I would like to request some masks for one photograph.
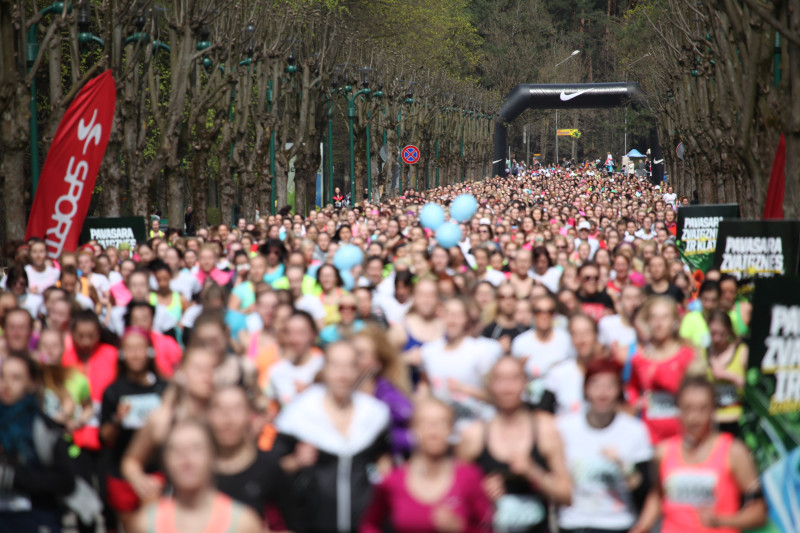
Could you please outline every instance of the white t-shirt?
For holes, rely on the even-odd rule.
[[[643,240],[650,240],[655,239],[656,235],[655,231],[651,228],[650,232],[645,232],[644,228],[640,228],[634,233],[634,237],[639,238]]]
[[[22,300],[19,301],[19,306],[26,310],[27,310],[34,319],[38,318],[39,314],[45,312],[46,310],[44,306],[44,297],[40,294],[35,294],[27,293]]]
[[[123,277],[119,272],[112,270],[110,270],[108,275],[109,283],[110,286],[114,286],[118,283],[123,281]]]
[[[493,412],[490,406],[481,401],[460,392],[451,391],[447,381],[454,380],[467,386],[482,389],[485,385],[485,379],[494,364],[502,355],[503,350],[497,341],[486,338],[465,337],[459,346],[452,350],[447,350],[445,340],[441,339],[425,343],[421,346],[422,368],[428,379],[432,391],[435,396],[453,406],[458,420],[485,418]]]
[[[89,278],[91,283],[95,288],[99,296],[107,296],[110,290],[111,285],[109,279],[105,276],[101,274],[97,273],[92,273]]]
[[[396,271],[392,270],[377,286],[375,292],[375,296],[381,295],[382,296],[394,296]]]
[[[574,358],[575,354],[569,334],[562,329],[554,328],[551,339],[547,342],[540,341],[532,329],[521,334],[514,339],[511,346],[511,355],[518,358],[526,358],[525,370],[530,378],[538,378],[544,376],[552,367],[568,358]]]
[[[251,333],[263,330],[263,321],[258,313],[254,312],[248,314],[245,321],[247,332]]]
[[[505,281],[506,281],[506,277],[502,272],[492,269],[487,269],[484,275],[483,280],[489,282],[495,287],[497,287]]]
[[[325,319],[326,315],[325,309],[319,298],[311,295],[303,295],[300,299],[295,302],[295,308],[307,313],[317,322]]]
[[[585,242],[589,244],[590,250],[589,258],[592,259],[599,248],[599,240],[592,238],[588,238],[587,241],[583,241],[579,238],[574,238],[574,246],[576,251],[580,245]]]
[[[170,290],[181,294],[188,301],[192,301],[194,295],[199,293],[202,288],[196,276],[192,275],[189,271],[184,269],[180,271],[177,277],[173,278],[170,282]]]
[[[381,311],[389,324],[393,324],[402,321],[414,301],[411,299],[404,303],[398,302],[393,296],[382,294],[376,294],[374,297],[375,306]]]
[[[545,390],[545,383],[544,379],[549,371],[557,364],[567,359],[574,358],[575,354],[571,339],[567,332],[559,328],[554,328],[552,338],[547,342],[540,341],[536,336],[534,330],[529,330],[519,335],[512,341],[511,350],[511,355],[518,358],[526,358],[525,369],[529,382],[526,392],[526,400],[535,404],[539,403]]]
[[[557,364],[551,368],[544,378],[545,389],[553,394],[556,400],[554,415],[564,415],[577,412],[582,412],[584,407],[584,376],[575,360],[569,359]]]
[[[625,413],[618,413],[608,427],[600,429],[589,426],[584,413],[574,413],[558,418],[557,425],[563,441],[566,464],[572,479],[572,506],[559,508],[559,527],[567,529],[595,528],[617,530],[627,530],[636,522],[636,516],[623,473],[617,465],[604,456],[603,450],[612,449],[625,464],[630,466],[651,460],[653,452],[646,427],[643,422]]]
[[[562,273],[562,269],[555,267],[551,267],[542,275],[538,275],[532,267],[529,271],[529,276],[535,280],[541,283],[549,290],[553,293],[558,293],[560,280]]]
[[[60,270],[50,266],[46,266],[44,272],[39,272],[34,269],[32,265],[26,265],[24,268],[28,278],[28,284],[29,290],[34,288],[38,289],[38,294],[41,294],[48,288],[55,285],[59,281],[60,275]]]
[[[674,206],[677,198],[677,194],[675,193],[663,193],[662,197],[665,203]]]
[[[308,386],[312,384],[317,375],[324,365],[324,357],[318,352],[313,354],[305,364],[301,365],[296,365],[286,359],[282,359],[274,364],[271,368],[270,375],[270,389],[266,392],[267,396],[275,399],[283,406],[288,405],[299,393],[297,386],[298,382],[304,386]]]
[[[621,347],[630,347],[636,340],[636,332],[633,327],[624,325],[620,314],[602,317],[598,324],[598,341],[605,346],[609,347],[615,342]]]
[[[75,301],[82,309],[87,310],[95,310],[95,304],[91,298],[78,292],[75,296]]]

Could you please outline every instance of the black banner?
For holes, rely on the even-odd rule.
[[[741,421],[743,439],[751,450],[762,474],[762,485],[770,512],[771,524],[762,531],[779,531],[785,533],[800,531],[800,509],[797,505],[800,486],[800,370],[800,278],[796,277],[756,279],[751,326],[751,338],[744,398],[744,415]]]
[[[113,247],[118,247],[120,243],[127,242],[134,248],[138,243],[144,243],[147,239],[147,230],[144,217],[91,217],[86,219],[82,229],[80,242],[85,243],[91,240],[96,240],[102,248]]]
[[[719,224],[717,244],[713,266],[723,274],[728,273],[740,280],[740,289],[743,294],[752,293],[754,279],[761,278],[791,276],[798,273],[798,254],[800,250],[800,221],[723,220]]]
[[[682,206],[678,207],[677,224],[677,239],[676,243],[684,260],[695,270],[699,269],[706,272],[712,265],[716,248],[719,224],[722,220],[739,219],[739,204],[718,204],[716,205],[704,205]]]

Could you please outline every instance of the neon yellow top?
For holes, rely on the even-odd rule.
[[[708,373],[708,377],[714,386],[716,391],[716,398],[717,408],[715,417],[718,422],[734,422],[740,418],[743,414],[743,408],[741,404],[741,399],[743,392],[743,387],[738,387],[731,381],[714,379],[712,370],[709,368]],[[726,370],[738,376],[744,377],[747,369],[743,354],[747,347],[746,343],[739,343],[736,347],[732,358],[726,367]],[[707,350],[703,350],[703,356],[706,362],[709,362]]]

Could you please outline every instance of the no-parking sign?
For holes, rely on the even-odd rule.
[[[420,151],[415,145],[409,145],[404,147],[401,153],[403,161],[407,164],[411,165],[415,164],[419,161],[420,157]]]

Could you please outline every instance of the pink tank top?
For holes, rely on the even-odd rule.
[[[664,441],[664,454],[660,467],[660,477],[664,495],[662,502],[663,523],[661,533],[739,533],[736,529],[724,528],[706,528],[700,523],[699,510],[705,508],[711,508],[717,516],[729,516],[737,513],[740,507],[740,491],[731,471],[729,463],[729,453],[734,439],[730,434],[723,433],[719,435],[708,458],[704,462],[697,464],[686,464],[682,457],[682,436],[673,437]]]
[[[213,503],[209,521],[202,533],[234,533],[236,526],[237,520],[242,511],[242,505],[232,500],[227,496],[218,492]],[[148,508],[148,533],[179,533],[175,523],[175,504],[173,499],[169,497],[162,497],[157,503]]]

